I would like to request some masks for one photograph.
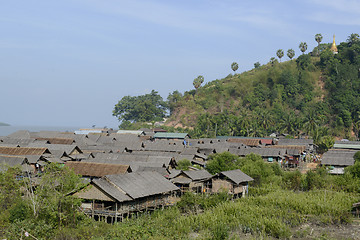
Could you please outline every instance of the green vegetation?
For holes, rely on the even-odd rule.
[[[307,45],[304,41],[299,46],[303,54],[296,59],[280,63],[273,57],[268,64],[263,65],[257,64],[255,68],[247,72],[240,74],[229,75],[223,79],[211,81],[198,88],[196,92],[188,91],[181,96],[177,94],[176,102],[172,102],[170,118],[167,125],[181,124],[185,129],[172,129],[176,131],[187,131],[193,138],[202,137],[213,137],[221,135],[253,137],[260,137],[267,136],[274,132],[290,134],[295,137],[301,134],[309,135],[317,142],[325,141],[330,136],[355,140],[360,136],[360,87],[359,71],[360,65],[360,43],[358,35],[354,34],[350,35],[347,41],[338,45],[338,54],[334,54],[329,50],[330,44],[323,44],[321,34],[316,34],[315,39],[319,45],[306,55]],[[293,59],[295,54],[294,50],[290,49],[286,52],[289,59]],[[280,48],[277,56],[282,59],[284,52]]]
[[[176,169],[179,170],[188,170],[191,165],[191,164],[190,160],[186,159],[181,159],[183,160],[179,160],[177,163],[177,165]]]
[[[176,205],[167,209],[155,211],[151,214],[144,214],[137,218],[126,219],[122,222],[113,225],[94,221],[78,212],[79,201],[70,194],[81,187],[79,178],[66,168],[52,163],[46,170],[43,179],[33,193],[29,192],[27,180],[17,177],[20,169],[12,168],[0,173],[0,203],[1,207],[0,222],[0,237],[10,239],[20,239],[26,230],[38,239],[187,239],[195,235],[200,239],[241,239],[241,234],[250,234],[254,237],[265,238],[269,236],[282,239],[287,239],[298,234],[307,236],[305,232],[294,232],[294,228],[304,223],[328,225],[349,224],[352,220],[350,212],[352,204],[360,200],[360,166],[358,162],[352,167],[346,168],[346,173],[342,176],[333,176],[328,174],[326,169],[322,168],[302,174],[298,171],[283,171],[277,163],[267,164],[257,155],[252,154],[245,158],[240,158],[227,153],[213,155],[211,161],[216,162],[223,167],[217,171],[238,167],[256,180],[250,185],[248,197],[234,200],[225,192],[213,195],[209,195],[186,193]]]
[[[10,126],[10,124],[5,123],[1,122],[0,121],[0,126]]]
[[[113,114],[122,122],[121,128],[135,129],[134,123],[147,122],[153,122],[165,116],[166,110],[170,110],[170,115],[166,125],[178,127],[176,129],[169,127],[169,131],[188,132],[193,138],[206,137],[213,137],[220,135],[255,137],[267,136],[274,132],[290,134],[295,137],[302,134],[306,134],[313,138],[316,142],[323,141],[329,136],[357,140],[360,135],[360,43],[358,34],[352,33],[347,40],[338,45],[338,55],[331,52],[329,43],[321,43],[323,39],[322,34],[315,34],[317,45],[311,52],[307,53],[307,42],[300,42],[299,47],[302,53],[298,58],[293,60],[296,52],[291,48],[287,52],[290,61],[280,62],[273,56],[267,64],[262,65],[258,62],[254,64],[254,69],[235,75],[238,65],[235,61],[231,65],[234,75],[230,74],[224,78],[210,81],[203,85],[204,79],[200,74],[193,82],[195,89],[182,93],[175,91],[168,96],[166,104],[154,90],[150,95],[134,97],[124,97],[115,107]],[[280,48],[276,53],[280,61],[284,55],[284,51]],[[154,97],[154,100],[142,101],[144,97]]]
[[[163,101],[162,97],[153,89],[150,94],[148,94],[137,96],[126,96],[121,99],[115,106],[113,112],[113,116],[116,116],[122,123],[120,128],[128,128],[134,122],[141,122],[162,121],[165,116],[166,111],[167,107],[167,103]]]

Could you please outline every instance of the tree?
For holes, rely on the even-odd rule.
[[[323,153],[325,152],[334,145],[335,142],[333,137],[331,136],[322,136],[324,137],[320,137],[318,141],[314,141],[314,142],[318,147],[318,152]]]
[[[355,161],[356,162],[360,162],[360,151],[357,151],[354,155],[353,157]]]
[[[284,55],[284,51],[282,49],[278,49],[280,50],[277,50],[276,54],[280,61],[281,63],[281,59]]]
[[[231,68],[235,73],[238,69],[238,64],[235,62],[234,61],[231,65]]]
[[[198,77],[194,79],[193,84],[193,86],[195,87],[196,91],[201,85],[204,81],[204,77],[201,75],[198,76]]]
[[[299,45],[299,47],[300,51],[304,54],[307,49],[307,47],[308,47],[306,42],[301,42]]]
[[[113,112],[113,116],[117,117],[119,121],[143,122],[156,121],[162,120],[165,115],[168,106],[163,100],[161,96],[153,89],[150,94],[141,95],[139,96],[126,96],[121,99],[115,106]]]
[[[209,173],[214,174],[224,171],[237,169],[236,163],[239,159],[239,157],[228,152],[222,152],[224,153],[214,154],[210,155],[206,165],[206,169]]]
[[[73,171],[68,168],[55,163],[49,163],[46,167],[42,176],[39,184],[36,189],[35,193],[37,205],[37,216],[41,219],[58,226],[70,224],[75,217],[77,210],[81,203],[81,200],[71,194],[84,186],[79,175],[76,175]]]
[[[322,41],[323,37],[320,33],[315,35],[315,40],[318,44],[317,53],[318,56],[319,54],[320,42]]]
[[[355,43],[359,42],[360,40],[359,34],[355,33],[353,33],[348,37],[347,41],[349,46],[351,46]]]
[[[176,169],[179,170],[189,170],[189,168],[191,165],[191,164],[190,160],[186,159],[181,159],[183,160],[179,160],[177,163],[177,165]]]
[[[288,49],[287,53],[287,57],[288,56],[291,61],[292,59],[295,55],[295,51],[292,49]]]
[[[170,111],[170,115],[172,114],[174,110],[177,106],[179,101],[181,100],[182,96],[182,95],[178,90],[174,90],[176,91],[173,91],[173,93],[169,94],[167,98],[168,102],[169,109]]]
[[[258,68],[262,65],[258,62],[254,63],[254,68]]]

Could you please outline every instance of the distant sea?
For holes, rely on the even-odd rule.
[[[53,131],[70,132],[74,132],[74,131],[79,129],[83,127],[70,127],[50,126],[0,126],[0,136],[6,136],[20,130],[27,130],[31,132],[48,131]]]

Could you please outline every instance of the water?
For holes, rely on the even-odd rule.
[[[71,127],[51,126],[0,126],[0,136],[6,136],[20,130],[27,130],[31,132],[48,131],[74,132],[74,131],[79,129],[83,127]]]

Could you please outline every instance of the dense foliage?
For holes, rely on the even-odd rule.
[[[152,90],[151,93],[143,95],[137,96],[126,96],[121,99],[115,106],[113,112],[113,116],[116,116],[123,123],[124,127],[128,126],[132,122],[141,122],[162,121],[165,116],[167,108],[167,103],[163,101],[162,97],[154,90]]]
[[[258,137],[267,136],[273,132],[289,134],[293,136],[305,134],[313,138],[317,142],[326,140],[321,138],[327,136],[334,136],[356,140],[359,136],[360,126],[360,42],[357,34],[351,34],[347,41],[338,45],[338,55],[329,50],[331,44],[323,44],[321,34],[316,34],[315,39],[319,45],[311,52],[306,55],[307,45],[304,41],[299,46],[304,53],[296,59],[280,63],[274,58],[266,65],[260,66],[242,74],[228,75],[225,79],[211,81],[198,88],[196,93],[189,91],[172,103],[172,112],[169,123],[181,124],[192,137],[212,137],[219,135]],[[292,48],[287,55],[291,60],[294,56]],[[284,54],[281,49],[277,53],[280,60]],[[178,131],[182,129],[173,129]]]
[[[310,135],[316,142],[323,141],[322,137],[331,136],[355,140],[359,138],[360,130],[360,47],[359,34],[352,33],[346,41],[339,44],[337,55],[330,51],[330,44],[322,42],[323,38],[321,34],[316,34],[314,39],[318,44],[311,52],[307,53],[307,42],[300,42],[299,47],[303,54],[293,60],[295,53],[293,49],[289,49],[286,55],[291,60],[280,63],[275,57],[271,58],[268,64],[262,65],[257,61],[253,70],[239,74],[230,74],[225,78],[208,82],[203,85],[204,79],[200,74],[193,82],[195,89],[182,93],[175,91],[169,94],[166,103],[154,90],[149,94],[134,97],[124,96],[115,107],[113,113],[122,123],[120,128],[133,129],[142,126],[140,123],[157,121],[162,119],[169,109],[170,118],[167,122],[167,126],[176,126],[176,129],[169,127],[169,131],[187,131],[193,138],[200,137],[212,137],[220,135],[255,137],[267,136],[272,133],[285,133],[295,137],[299,135]],[[281,61],[285,54],[280,48],[276,53]],[[234,72],[239,68],[235,61],[230,67]]]

